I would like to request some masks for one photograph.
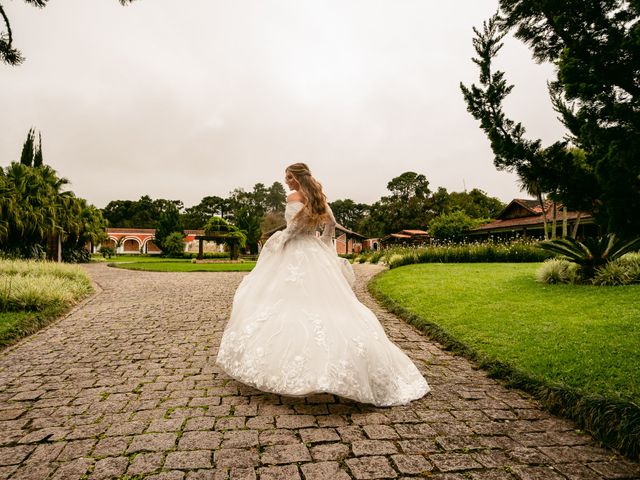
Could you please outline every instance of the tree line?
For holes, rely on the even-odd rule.
[[[156,229],[156,243],[164,250],[180,251],[180,237],[186,229],[203,229],[221,219],[242,237],[241,243],[250,253],[257,253],[262,235],[283,227],[286,192],[282,184],[276,181],[269,186],[257,182],[250,191],[236,187],[227,197],[206,196],[196,205],[186,208],[181,200],[155,199],[145,194],[137,200],[112,200],[102,209],[98,209],[66,188],[69,182],[44,162],[41,136],[32,129],[28,132],[19,160],[0,170],[0,255],[27,258],[43,258],[59,240],[65,261],[88,261],[87,244],[99,244],[106,239],[106,227]],[[338,223],[367,237],[378,237],[404,229],[425,229],[430,227],[446,236],[453,236],[478,223],[495,217],[504,206],[500,201],[477,189],[466,192],[449,192],[441,187],[432,192],[425,175],[407,171],[386,184],[389,194],[370,205],[356,202],[348,198],[330,202]]]
[[[495,217],[504,207],[503,202],[476,188],[468,192],[448,192],[443,186],[432,192],[425,175],[412,172],[406,172],[388,182],[389,195],[372,204],[358,203],[349,198],[332,201],[330,205],[338,222],[344,227],[368,237],[378,237],[404,229],[427,229],[434,220],[439,219],[441,223],[433,223],[436,231],[446,237],[459,236],[472,227]],[[253,253],[257,253],[260,236],[284,225],[285,190],[281,182],[275,182],[269,187],[262,183],[256,183],[251,191],[238,188],[231,191],[228,197],[206,196],[196,205],[185,209],[181,200],[153,199],[146,195],[137,200],[116,200],[109,202],[102,212],[110,225],[115,227],[156,228],[156,239],[162,249],[163,239],[173,232],[185,229],[203,229],[212,217],[220,217],[235,226],[247,236],[246,247]]]
[[[269,187],[262,183],[256,183],[251,191],[247,191],[242,188],[237,188],[231,191],[228,197],[206,196],[196,205],[186,208],[181,200],[153,199],[147,195],[143,195],[137,200],[111,200],[102,211],[110,226],[126,228],[156,228],[156,242],[161,249],[165,238],[173,232],[204,229],[212,217],[219,217],[236,227],[246,235],[246,248],[255,253],[263,231],[275,228],[284,223],[284,208],[287,194],[281,183],[275,182]]]

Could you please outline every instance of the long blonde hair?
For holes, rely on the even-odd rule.
[[[285,171],[293,176],[299,185],[299,190],[305,198],[304,207],[296,216],[296,219],[303,222],[306,226],[316,226],[322,223],[326,218],[327,213],[326,204],[326,197],[322,190],[322,186],[312,175],[308,166],[304,163],[296,163],[287,167]]]

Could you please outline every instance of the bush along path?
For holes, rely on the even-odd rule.
[[[265,394],[231,380],[215,367],[214,360],[235,289],[245,274],[240,272],[190,273],[136,272],[89,264],[86,268],[102,290],[62,319],[0,355],[0,478],[15,479],[265,479],[320,479],[431,478],[437,480],[491,479],[628,479],[640,477],[639,465],[598,446],[572,423],[546,414],[528,394],[506,389],[462,357],[451,355],[394,315],[381,309],[366,291],[366,282],[382,268],[374,265],[357,265],[357,294],[378,315],[390,337],[412,358],[431,383],[432,393],[404,407],[378,408],[323,394],[297,398]]]
[[[0,259],[0,349],[14,343],[18,340],[35,332],[62,315],[83,298],[93,292],[91,282],[84,270],[79,266],[49,262]]]

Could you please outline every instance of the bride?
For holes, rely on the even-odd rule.
[[[304,163],[295,163],[285,170],[285,181],[292,192],[288,197],[285,212],[286,230],[274,233],[265,244],[255,267],[243,280],[235,293],[231,316],[223,334],[216,362],[229,376],[263,391],[295,396],[326,392],[377,406],[401,405],[423,396],[429,391],[429,386],[412,361],[388,338],[374,313],[359,302],[350,286],[354,276],[349,263],[337,256],[333,243],[336,222],[320,186]],[[316,232],[320,226],[325,226],[319,238]]]

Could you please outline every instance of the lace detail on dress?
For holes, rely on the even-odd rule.
[[[288,264],[287,268],[289,272],[289,276],[284,279],[288,282],[294,282],[294,283],[299,281],[304,277],[304,273],[300,270],[300,267],[292,264]]]
[[[314,335],[314,339],[317,345],[322,347],[326,350],[328,346],[326,342],[326,330],[324,325],[321,319],[319,314],[311,313],[305,310],[302,310],[309,322],[313,327]]]

